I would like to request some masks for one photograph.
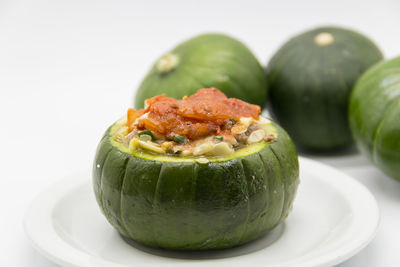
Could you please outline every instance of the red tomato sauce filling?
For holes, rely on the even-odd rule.
[[[232,120],[237,121],[242,117],[252,117],[257,120],[261,111],[260,107],[256,105],[250,104],[235,98],[227,98],[225,94],[215,88],[208,88],[206,89],[201,89],[189,97],[185,97],[182,99],[176,99],[163,95],[159,95],[146,100],[147,108],[138,110],[129,109],[127,113],[128,126],[132,128],[135,120],[144,114],[148,113],[147,117],[139,120],[136,125],[139,129],[146,129],[156,132],[172,139],[174,135],[183,135],[192,140],[202,138],[211,135],[230,135],[230,128],[232,125]]]

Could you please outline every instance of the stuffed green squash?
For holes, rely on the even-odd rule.
[[[97,201],[106,218],[123,236],[143,244],[155,247],[184,250],[201,250],[227,248],[248,242],[271,230],[286,218],[291,209],[299,182],[299,171],[297,154],[294,145],[284,130],[273,122],[260,116],[260,107],[232,98],[228,98],[221,92],[213,88],[200,90],[193,95],[179,100],[161,95],[146,100],[146,109],[137,110],[129,109],[126,115],[111,126],[103,136],[98,147],[93,168],[93,185]]]
[[[379,63],[368,70],[358,81],[351,96],[350,101],[349,119],[353,135],[360,150],[369,157],[372,162],[380,168],[387,174],[395,179],[400,180],[400,56],[393,59]]]

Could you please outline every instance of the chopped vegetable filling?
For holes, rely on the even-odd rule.
[[[220,90],[213,88],[201,89],[190,97],[185,97],[181,100],[159,95],[146,100],[146,108],[139,110],[129,109],[126,116],[120,120],[112,134],[115,140],[127,146],[130,151],[141,149],[156,153],[162,153],[177,156],[218,156],[229,155],[236,150],[255,143],[276,141],[276,130],[272,125],[271,121],[260,116],[260,107],[234,98],[227,98]]]

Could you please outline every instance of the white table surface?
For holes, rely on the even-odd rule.
[[[97,143],[106,127],[123,114],[133,101],[134,90],[154,60],[177,42],[196,34],[210,31],[227,33],[245,41],[264,65],[279,46],[291,35],[308,28],[325,24],[335,24],[352,27],[370,36],[380,46],[387,57],[397,56],[400,51],[400,2],[396,0],[388,1],[273,1],[217,1],[213,0],[193,1],[72,0],[66,1],[38,0],[0,0],[0,115],[2,126],[0,133],[1,142],[0,165],[0,209],[2,213],[0,224],[0,266],[56,266],[34,251],[23,232],[22,223],[24,212],[35,195],[47,186],[78,169],[90,168]],[[351,149],[346,153],[334,155],[320,155],[311,157],[343,170],[367,186],[377,198],[381,211],[381,223],[376,239],[366,248],[340,267],[360,266],[369,267],[375,266],[400,267],[400,183],[390,179],[374,167],[363,157]]]

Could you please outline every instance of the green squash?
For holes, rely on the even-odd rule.
[[[220,34],[203,34],[186,41],[182,43],[160,58],[154,65],[137,90],[135,100],[135,108],[138,109],[144,107],[144,100],[163,93],[170,97],[178,98],[195,93],[198,89],[203,88],[215,87],[219,89],[229,97],[235,97],[250,103],[263,106],[266,100],[266,80],[263,69],[251,51],[241,42],[228,36]]]
[[[252,240],[271,230],[286,218],[291,209],[299,181],[298,159],[294,145],[283,129],[276,125],[278,141],[271,143],[258,143],[238,150],[232,155],[222,158],[209,158],[209,162],[205,163],[197,159],[152,154],[143,152],[127,153],[124,148],[110,137],[110,131],[113,126],[106,132],[98,147],[93,168],[93,185],[97,201],[102,211],[108,220],[123,236],[149,246],[182,250],[198,250],[217,249],[235,246]]]
[[[309,150],[327,150],[338,149],[350,145],[353,141],[348,124],[348,102],[351,91],[356,81],[363,72],[369,67],[382,59],[382,54],[375,44],[363,35],[346,29],[333,27],[324,27],[308,31],[292,38],[280,48],[270,61],[266,70],[269,88],[270,112],[287,131],[297,145]]]
[[[382,169],[385,173],[394,178],[400,180],[400,56],[393,59],[379,63],[371,68],[360,78],[355,87],[350,99],[349,119],[352,132],[360,150],[370,158],[372,162]]]

